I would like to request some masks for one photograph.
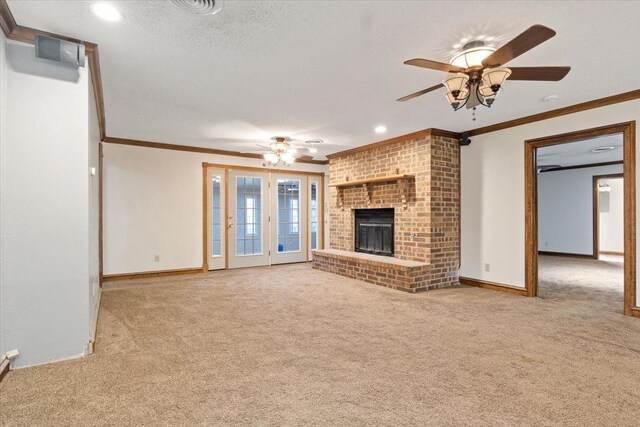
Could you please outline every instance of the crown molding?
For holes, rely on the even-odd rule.
[[[183,145],[173,144],[154,142],[112,137],[105,137],[103,142],[107,143],[125,145],[147,148],[162,149],[178,151],[201,153],[236,157],[257,159],[264,160],[263,155],[250,153],[242,153],[234,151]],[[296,159],[294,163],[302,163],[318,165],[327,165],[329,160],[316,160]]]
[[[470,137],[506,129],[540,121],[584,111],[624,102],[640,99],[640,89],[635,90],[597,99],[552,110],[503,122],[478,128],[468,131]]]
[[[8,39],[12,33],[13,33],[18,25],[17,24],[5,0],[0,0],[0,26],[3,32]]]
[[[31,44],[35,44],[36,35],[42,35],[56,38],[80,44],[84,44],[85,48],[85,52],[88,57],[97,111],[101,141],[106,137],[106,125],[103,90],[97,44],[65,36],[18,25],[10,10],[6,0],[0,0],[0,26],[7,39]]]

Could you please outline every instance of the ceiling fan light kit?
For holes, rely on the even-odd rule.
[[[292,140],[288,137],[276,136],[271,138],[271,141],[266,145],[256,143],[255,145],[262,149],[244,152],[249,154],[260,153],[266,162],[262,166],[276,166],[280,165],[289,166],[298,160],[305,161],[313,160],[313,156],[304,153],[308,152],[314,154],[318,151],[315,147],[323,142],[321,139],[316,139],[304,141],[308,146],[295,148],[292,144],[303,142]],[[300,150],[304,150],[301,154]]]
[[[471,98],[478,101],[471,107],[481,104],[490,108],[501,89],[503,83],[511,74],[511,70],[507,68],[494,68],[492,69],[485,69],[481,75],[479,71],[468,72],[468,74],[460,73],[454,74],[442,83],[449,90],[445,97],[455,111],[461,109]],[[469,96],[473,93],[475,94],[475,99]]]
[[[276,166],[281,163],[283,163],[288,166],[292,164],[295,160],[294,153],[295,149],[290,148],[290,144],[286,140],[286,138],[282,137],[276,137],[272,138],[274,141],[270,143],[271,153],[265,153],[263,156],[264,160],[268,162],[271,166]]]
[[[404,64],[446,72],[451,74],[440,84],[398,99],[398,101],[405,101],[444,87],[448,90],[444,97],[456,112],[464,106],[474,111],[473,120],[475,121],[475,110],[478,105],[491,107],[507,79],[529,81],[559,81],[569,73],[571,67],[503,67],[507,62],[519,56],[556,35],[555,31],[542,25],[534,25],[504,45],[497,49],[487,46],[481,41],[473,41],[465,45],[462,51],[451,59],[450,64],[419,58],[408,60]]]

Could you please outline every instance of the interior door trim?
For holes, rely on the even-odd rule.
[[[636,294],[636,152],[635,147],[636,121],[615,124],[524,141],[525,191],[525,288],[528,297],[535,297],[538,293],[538,226],[537,179],[536,148],[584,140],[610,134],[623,134],[624,216],[624,315],[640,317],[640,309],[637,305]]]

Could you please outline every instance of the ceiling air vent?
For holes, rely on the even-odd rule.
[[[223,7],[223,0],[172,0],[173,4],[186,11],[199,15],[213,15],[221,11]]]

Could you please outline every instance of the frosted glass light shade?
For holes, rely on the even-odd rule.
[[[490,86],[482,84],[479,88],[479,94],[486,98],[487,97],[491,97],[495,95],[493,91]]]
[[[469,76],[465,74],[461,73],[456,73],[451,76],[447,79],[443,81],[443,85],[447,88],[448,92],[466,91],[468,80],[469,82]]]
[[[502,85],[507,78],[511,75],[511,69],[502,67],[500,68],[486,69],[483,73],[482,82],[482,86],[486,86],[490,87],[496,85]]]
[[[468,94],[468,90],[462,90],[456,99],[451,92],[448,92],[444,95],[446,100],[451,104],[462,102],[463,100],[467,98]]]
[[[281,158],[285,163],[290,164],[294,162],[295,161],[295,157],[290,153],[283,153],[285,154],[281,155]]]
[[[277,164],[279,160],[279,156],[274,153],[267,153],[263,156],[265,160],[273,164]]]
[[[472,48],[465,50],[453,57],[451,64],[465,69],[469,68],[480,67],[482,66],[482,61],[494,52],[496,52],[494,48],[483,46],[480,47]]]

